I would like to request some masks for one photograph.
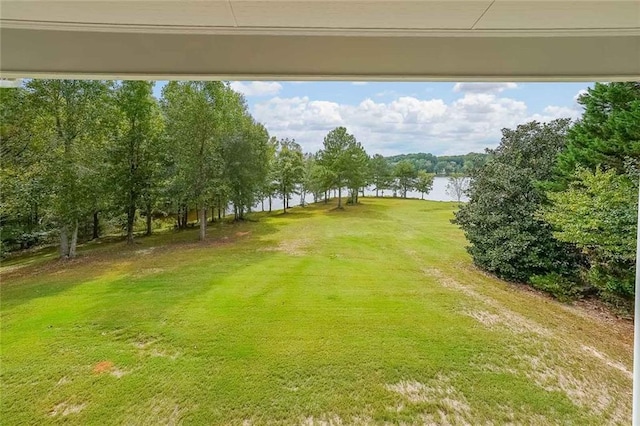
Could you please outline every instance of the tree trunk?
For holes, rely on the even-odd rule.
[[[215,207],[212,206],[211,209],[211,223],[214,223],[215,221]]]
[[[150,235],[152,234],[152,212],[151,203],[147,201],[146,208],[146,230],[145,235],[149,236]]]
[[[60,258],[64,259],[68,257],[69,252],[68,229],[67,225],[65,225],[61,227],[60,232]]]
[[[200,215],[199,219],[200,225],[199,240],[202,241],[205,239],[206,235],[206,217],[207,209],[204,205],[200,210]]]
[[[379,196],[378,189],[376,186],[376,197],[378,197]]]
[[[136,209],[134,204],[130,203],[128,207],[127,214],[127,244],[133,244],[133,229]]]
[[[100,212],[96,211],[93,214],[93,226],[92,239],[98,239],[99,237],[99,213]]]
[[[272,198],[270,194],[268,198],[269,200],[269,211],[271,214],[272,210]]]
[[[338,208],[341,208],[342,207],[341,202],[341,187],[339,187],[338,190]]]
[[[261,209],[263,213],[265,211],[264,204],[264,198],[261,198]]]
[[[71,241],[69,248],[69,258],[75,258],[76,256],[77,241],[78,233],[78,221],[76,220],[72,236]]]
[[[421,192],[421,199],[424,200],[424,192]]]

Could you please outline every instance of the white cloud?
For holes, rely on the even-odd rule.
[[[356,81],[351,83],[354,85],[367,85],[367,82],[360,81]]]
[[[573,99],[577,102],[580,96],[582,96],[582,95],[587,93],[589,92],[585,89],[580,89],[576,94]]]
[[[490,93],[478,93],[470,92],[448,104],[441,99],[422,99],[412,96],[402,96],[390,101],[381,101],[366,99],[356,105],[342,104],[334,102],[311,100],[307,97],[282,98],[277,97],[255,104],[252,115],[265,124],[271,134],[279,138],[286,137],[297,139],[305,151],[313,152],[321,148],[325,133],[338,126],[344,126],[360,140],[370,154],[378,153],[388,155],[406,152],[431,152],[435,154],[458,154],[472,151],[481,152],[487,147],[494,147],[499,143],[502,128],[511,128],[531,120],[546,121],[564,117],[576,118],[580,115],[578,109],[556,106],[547,106],[541,114],[531,114],[524,102]]]
[[[517,84],[512,82],[500,83],[492,83],[488,82],[484,83],[460,82],[454,85],[453,91],[459,93],[499,93],[509,89],[513,89],[517,88]]]
[[[280,92],[282,88],[282,84],[276,82],[253,81],[249,82],[234,81],[230,83],[231,88],[236,91],[239,92],[248,97],[251,96],[263,96],[274,95]]]
[[[569,107],[555,106],[551,105],[544,108],[543,113],[541,114],[535,114],[530,117],[530,120],[534,120],[542,122],[547,122],[559,118],[569,118],[573,120],[578,119],[581,115],[581,111],[576,107]]]

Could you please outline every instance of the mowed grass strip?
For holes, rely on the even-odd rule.
[[[472,266],[461,231],[449,223],[456,204],[411,200],[363,198],[362,204],[335,211],[332,204],[318,204],[281,213],[252,215],[255,222],[211,225],[208,242],[196,243],[196,231],[170,232],[142,239],[132,248],[120,242],[86,246],[79,260],[66,263],[46,259],[47,252],[12,260],[2,273],[0,350],[2,390],[2,424],[369,424],[394,423],[425,424],[629,424],[631,402],[632,324],[570,307],[483,274]]]

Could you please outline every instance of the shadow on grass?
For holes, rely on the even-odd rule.
[[[130,296],[145,288],[136,288],[140,281],[141,270],[159,270],[156,259],[162,259],[162,263],[179,269],[199,256],[214,259],[223,255],[230,249],[242,251],[245,247],[248,253],[256,252],[255,248],[270,243],[261,241],[262,237],[277,232],[277,227],[267,221],[258,222],[223,222],[209,225],[207,240],[198,241],[198,229],[190,229],[178,231],[169,231],[138,238],[133,245],[129,245],[122,239],[100,244],[94,243],[89,247],[85,245],[79,250],[79,256],[71,260],[63,260],[47,258],[43,260],[36,255],[22,259],[22,262],[32,262],[18,269],[6,272],[1,275],[0,296],[3,314],[15,307],[39,298],[56,296],[84,284],[97,283],[102,280],[109,281],[113,275],[124,274],[123,278],[117,280]],[[183,280],[188,281],[190,277],[186,276]],[[263,255],[270,253],[264,249]],[[183,259],[181,264],[176,258]],[[246,263],[239,263],[240,267]]]

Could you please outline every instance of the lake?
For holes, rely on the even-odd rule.
[[[423,197],[427,200],[438,201],[456,201],[455,198],[447,194],[446,189],[448,182],[448,177],[435,177],[432,190]],[[272,210],[281,210],[283,207],[283,200],[280,198],[272,198]],[[300,205],[301,197],[298,195],[294,195],[289,202],[290,207],[292,207]],[[421,194],[416,191],[411,191],[407,193],[407,198],[421,198]],[[375,196],[375,191],[369,188],[365,190],[365,196]],[[392,197],[394,192],[390,190],[384,190],[384,197]],[[306,203],[313,203],[313,197],[310,193],[305,198]],[[253,211],[261,211],[262,207],[261,203],[257,203]],[[268,200],[265,200],[263,209],[268,210]],[[346,196],[348,192],[344,191],[342,196]],[[467,197],[463,197],[462,201],[467,201]],[[382,196],[382,191],[378,193]]]

